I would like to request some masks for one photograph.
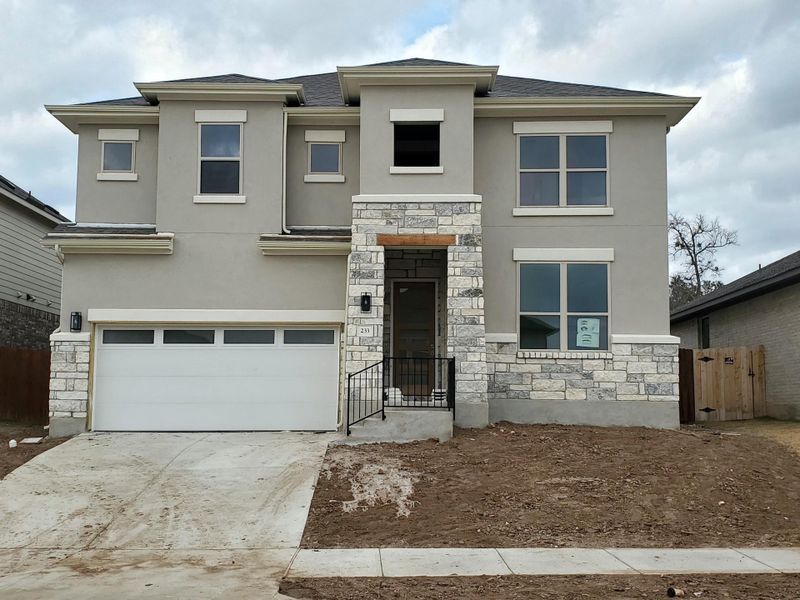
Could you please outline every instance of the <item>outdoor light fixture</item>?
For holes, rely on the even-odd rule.
[[[82,328],[82,316],[81,312],[71,312],[70,317],[70,330],[73,332],[80,332]]]
[[[360,304],[362,312],[370,312],[371,308],[371,295],[367,293],[361,294],[361,300]]]

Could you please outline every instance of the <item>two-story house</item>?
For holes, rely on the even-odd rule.
[[[278,80],[232,75],[138,84],[139,97],[46,108],[80,138],[76,223],[61,226],[44,241],[65,256],[61,331],[53,336],[51,431],[55,434],[85,430],[336,430],[374,413],[408,426],[455,415],[456,425],[479,427],[497,421],[678,426],[677,339],[669,335],[666,179],[666,136],[699,99],[498,75],[498,68],[414,58]]]

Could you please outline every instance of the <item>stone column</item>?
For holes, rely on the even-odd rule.
[[[77,434],[87,430],[89,386],[91,333],[53,333],[50,338],[51,348],[50,386],[49,401],[49,436],[54,437],[62,437]]]

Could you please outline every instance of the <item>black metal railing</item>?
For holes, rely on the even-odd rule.
[[[455,419],[455,359],[434,357],[428,358],[385,357],[382,361],[368,366],[347,376],[346,433],[350,435],[350,426],[381,413],[382,420],[386,418],[385,408],[442,408],[452,412]]]

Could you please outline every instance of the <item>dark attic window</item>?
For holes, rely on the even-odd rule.
[[[433,167],[440,166],[440,123],[429,124],[409,123],[394,123],[394,166],[401,167]]]

